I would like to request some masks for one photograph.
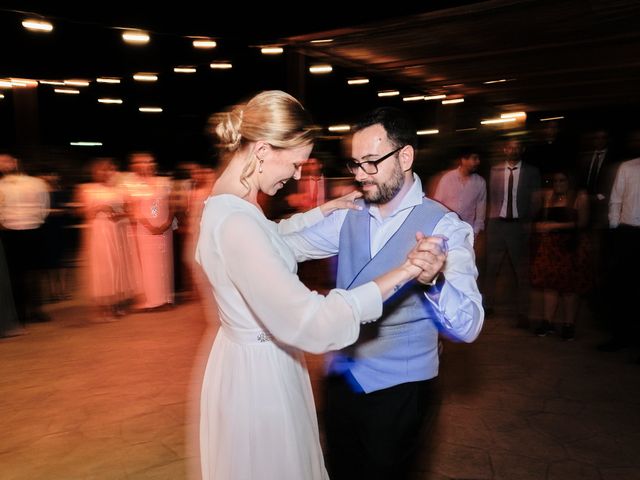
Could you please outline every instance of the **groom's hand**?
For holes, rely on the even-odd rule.
[[[417,243],[413,250],[409,253],[408,257],[412,264],[420,268],[422,272],[417,278],[418,282],[427,285],[433,285],[439,273],[444,267],[447,256],[447,238],[440,236],[426,236],[421,232],[416,232],[416,239]]]

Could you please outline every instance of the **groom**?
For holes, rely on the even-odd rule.
[[[477,287],[472,228],[440,204],[424,196],[421,181],[412,171],[417,145],[416,127],[401,110],[383,107],[368,114],[353,128],[352,157],[346,164],[364,193],[363,210],[342,210],[297,235],[295,241],[296,247],[319,257],[338,253],[337,288],[349,289],[363,284],[402,261],[419,239],[422,250],[439,248],[447,254],[445,263],[435,254],[416,282],[407,285],[385,303],[383,316],[379,321],[362,327],[360,336],[355,344],[332,354],[328,359],[326,426],[329,472],[332,479],[402,479],[408,476],[422,437],[422,427],[435,417],[435,382],[438,372],[438,333],[457,341],[472,342],[479,334],[484,318],[481,297]]]

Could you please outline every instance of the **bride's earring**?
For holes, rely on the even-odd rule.
[[[261,159],[259,161],[259,166],[258,171],[259,173],[263,173],[263,165],[264,161],[265,160]]]

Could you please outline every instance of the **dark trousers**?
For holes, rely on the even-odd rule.
[[[487,307],[494,307],[495,305],[497,279],[506,258],[510,259],[517,281],[517,296],[516,303],[517,313],[525,317],[529,315],[529,296],[530,292],[529,271],[530,224],[524,220],[509,221],[493,218],[487,223],[486,262],[486,267],[483,285],[484,302]]]
[[[640,316],[637,311],[637,301],[639,290],[636,278],[640,269],[640,255],[639,251],[640,239],[640,227],[621,224],[617,228],[610,231],[611,238],[609,255],[610,259],[610,274],[607,279],[606,291],[609,304],[609,309],[607,318],[614,340],[619,343],[634,346],[640,346]]]
[[[2,230],[2,237],[6,258],[17,314],[21,323],[44,320],[45,316],[42,310],[42,297],[40,285],[41,269],[43,262],[42,256],[43,252],[43,243],[42,230],[39,228],[30,230]]]
[[[406,383],[371,393],[355,392],[343,376],[330,376],[327,380],[326,390],[325,419],[329,473],[332,480],[378,480],[387,479],[400,480],[409,478],[415,459],[426,439],[424,434],[429,432],[437,412],[437,388],[435,379],[425,381]]]
[[[18,317],[16,312],[9,273],[7,268],[2,240],[0,235],[0,338],[2,338],[5,333],[19,326]]]

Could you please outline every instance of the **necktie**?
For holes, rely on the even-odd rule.
[[[517,169],[517,167],[508,167],[509,171],[507,199],[507,203],[506,218],[511,219],[513,218],[513,186],[514,184],[513,171]]]
[[[596,182],[599,170],[599,167],[602,156],[602,152],[597,152],[594,157],[589,171],[587,183],[587,189],[589,193],[595,193],[596,187]]]

